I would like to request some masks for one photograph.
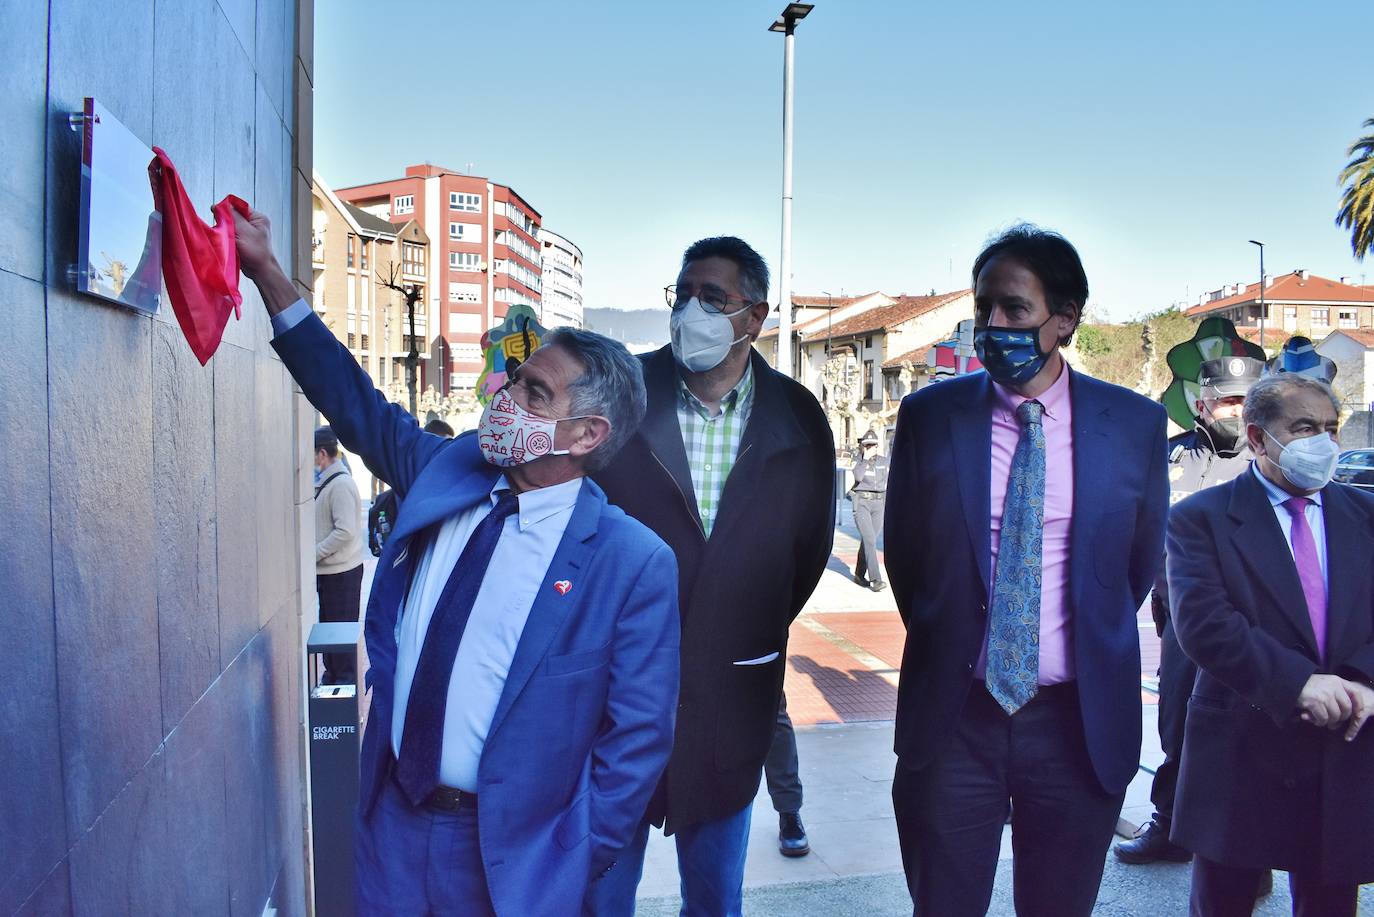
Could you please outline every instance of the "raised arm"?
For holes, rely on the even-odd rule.
[[[387,402],[355,360],[312,311],[302,308],[303,316],[288,328],[280,329],[272,344],[311,403],[328,419],[342,445],[363,458],[370,469],[403,496],[421,470],[446,442],[445,438],[423,432],[414,418],[400,406]],[[247,219],[234,212],[237,246],[242,272],[256,284],[269,315],[279,317],[302,301],[299,292],[278,263],[272,251],[269,219],[256,211]]]

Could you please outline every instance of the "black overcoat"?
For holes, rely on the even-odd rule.
[[[612,502],[656,532],[676,552],[681,623],[681,679],[674,751],[648,813],[656,825],[665,823],[668,832],[735,813],[754,799],[774,729],[786,664],[788,629],[818,582],[831,552],[835,511],[833,438],[820,404],[802,385],[772,369],[756,351],[751,353],[755,397],[735,463],[727,479],[709,540],[703,534],[677,412],[677,367],[669,346],[642,357],[648,402],[645,422],[610,465],[593,476]],[[763,665],[735,665],[775,653],[777,657]]]
[[[1171,838],[1206,858],[1223,864],[1311,872],[1330,884],[1374,882],[1374,847],[1367,842],[1374,813],[1374,726],[1367,725],[1353,742],[1344,742],[1340,732],[1314,727],[1298,719],[1297,696],[1312,673],[1332,673],[1368,684],[1374,677],[1374,498],[1339,483],[1322,489],[1328,575],[1327,656],[1321,661],[1293,557],[1264,488],[1251,470],[1227,484],[1207,489],[1177,504],[1170,514],[1167,563],[1172,615],[1181,646],[1201,669],[1190,700]]]

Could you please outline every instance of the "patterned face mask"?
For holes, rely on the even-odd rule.
[[[987,326],[974,330],[974,347],[980,362],[994,380],[1005,385],[1021,385],[1035,377],[1044,366],[1050,354],[1041,350],[1039,333],[1044,326],[1056,316],[1052,316],[1039,326],[1025,329]]]
[[[508,389],[501,389],[485,407],[478,429],[478,446],[485,460],[498,467],[507,468],[526,463],[546,456],[567,455],[569,450],[553,448],[557,423],[598,415],[583,415],[554,419],[547,419],[536,416],[520,406],[511,395]]]

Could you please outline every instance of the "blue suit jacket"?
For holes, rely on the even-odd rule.
[[[676,566],[672,551],[648,529],[607,502],[600,488],[587,478],[528,617],[479,763],[480,841],[492,900],[499,915],[566,915],[582,898],[588,881],[609,866],[635,830],[671,752],[678,684],[679,646]],[[386,400],[318,318],[313,315],[272,342],[307,397],[329,419],[339,440],[393,488],[403,503],[398,522],[379,559],[366,614],[365,632],[370,666],[365,678],[372,700],[362,747],[360,809],[366,819],[375,803],[390,764],[397,619],[409,584],[411,552],[419,532],[486,499],[500,472],[483,459],[471,434],[450,440],[423,432],[409,414]],[[573,587],[562,595],[553,585],[566,579]]]
[[[990,511],[992,382],[983,372],[933,385],[902,400],[891,457],[885,526],[886,566],[907,633],[899,690],[895,745],[903,766],[917,769],[929,763],[952,733],[973,680],[974,668],[985,639],[991,580]],[[1070,589],[1073,649],[1085,737],[1095,773],[1106,792],[1122,792],[1137,771],[1141,741],[1140,658],[1136,615],[1151,586],[1162,558],[1167,501],[1165,414],[1161,406],[1125,389],[1073,372],[1070,381],[1074,432],[1074,501],[1070,540]]]

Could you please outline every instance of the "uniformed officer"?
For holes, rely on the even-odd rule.
[[[1233,356],[1206,361],[1201,365],[1200,398],[1196,401],[1197,421],[1194,429],[1171,438],[1169,455],[1170,505],[1200,490],[1232,480],[1247,468],[1251,459],[1240,414],[1246,393],[1262,374],[1265,364],[1254,358]],[[1152,610],[1161,641],[1159,680],[1158,728],[1165,759],[1155,774],[1150,798],[1156,809],[1153,818],[1133,838],[1116,846],[1115,853],[1125,863],[1188,862],[1192,853],[1172,843],[1169,839],[1187,707],[1198,669],[1181,650],[1168,615],[1167,587],[1162,563],[1152,596]]]
[[[877,551],[877,539],[883,530],[883,521],[888,473],[888,458],[876,452],[879,439],[875,431],[870,430],[859,439],[861,454],[853,469],[854,483],[851,489],[853,513],[861,539],[861,549],[855,570],[855,581],[876,592],[886,588]]]

